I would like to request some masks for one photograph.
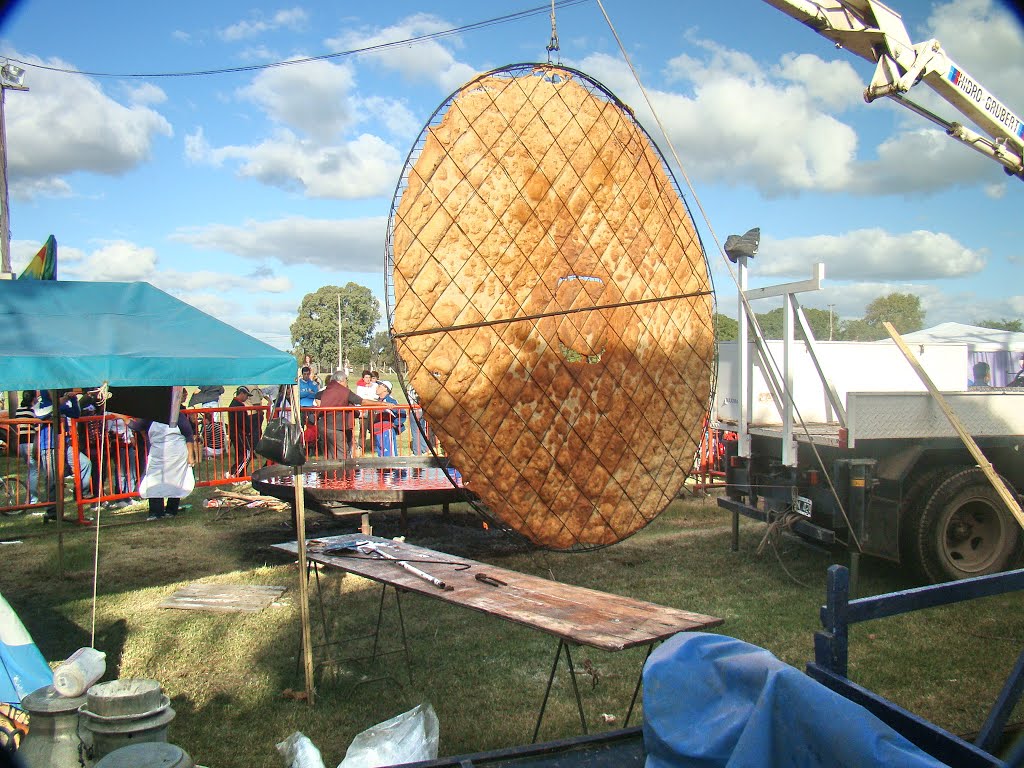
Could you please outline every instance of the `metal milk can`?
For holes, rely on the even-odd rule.
[[[59,695],[51,684],[32,692],[23,698],[21,705],[29,714],[29,729],[17,753],[29,768],[80,768],[79,755],[80,739],[78,734],[79,716],[78,708],[86,702],[86,696],[66,697]]]

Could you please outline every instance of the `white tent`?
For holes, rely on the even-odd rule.
[[[967,345],[969,364],[966,374],[970,380],[973,375],[972,370],[974,363],[982,361],[989,363],[993,386],[1003,386],[1021,370],[1024,351],[1024,333],[992,329],[951,322],[947,322],[925,329],[904,335],[903,339],[908,343],[958,343]]]

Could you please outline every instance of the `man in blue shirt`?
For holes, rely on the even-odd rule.
[[[309,366],[304,366],[301,370],[301,377],[298,382],[300,403],[302,409],[313,407],[319,390],[318,385],[311,378],[311,370]]]

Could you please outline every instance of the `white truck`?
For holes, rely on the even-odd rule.
[[[725,458],[726,491],[717,504],[733,513],[735,535],[739,514],[784,526],[799,537],[825,546],[844,545],[856,562],[860,553],[914,566],[931,582],[994,573],[1015,565],[1024,542],[1021,528],[944,413],[893,342],[815,342],[791,293],[793,319],[805,326],[806,340],[796,341],[790,324],[784,340],[776,341],[727,342],[719,344],[718,383],[711,428],[736,433]],[[1024,489],[1024,388],[967,388],[968,350],[964,344],[913,345],[916,357],[997,472],[1020,494]]]
[[[727,494],[717,503],[733,513],[733,546],[737,547],[739,514],[784,525],[800,537],[823,544],[845,544],[855,566],[861,553],[915,566],[932,582],[999,572],[1017,563],[1024,543],[1021,526],[935,399],[894,344],[816,344],[798,303],[797,294],[819,288],[825,270],[818,264],[810,280],[761,289],[747,289],[748,260],[756,253],[759,231],[753,230],[742,237],[730,237],[724,249],[738,267],[739,342],[720,345],[718,388],[711,427],[737,434],[726,459]],[[874,76],[863,94],[867,102],[886,96],[943,127],[950,136],[1000,163],[1008,174],[1024,180],[1024,122],[947,56],[937,40],[913,44],[898,13],[874,0],[764,0],[838,45],[876,64]],[[993,468],[1019,497],[1024,488],[1024,388],[967,390],[967,349],[963,346],[944,349],[917,348],[919,360]],[[754,323],[750,300],[781,296],[784,309],[783,341],[766,342]],[[919,82],[929,86],[988,135],[944,119],[906,98],[905,94]],[[798,323],[806,340],[794,341]]]

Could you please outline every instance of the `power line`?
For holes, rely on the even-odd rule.
[[[162,78],[194,77],[255,71],[359,55],[388,49],[393,47],[421,43],[497,25],[521,20],[532,16],[551,13],[552,6],[549,4],[441,31],[360,48],[289,60],[283,60],[268,63],[194,71],[143,73],[123,73],[91,71],[56,67],[17,59],[12,57],[3,58],[27,67],[59,73],[94,77],[155,79]],[[592,0],[555,0],[554,7],[566,8],[586,3]]]

